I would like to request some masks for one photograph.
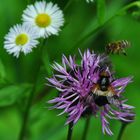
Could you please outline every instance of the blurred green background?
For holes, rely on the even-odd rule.
[[[8,32],[10,27],[21,22],[21,17],[23,10],[27,7],[28,3],[32,3],[36,0],[0,0],[0,15],[1,19],[0,26],[0,140],[18,140],[20,130],[22,123],[23,115],[29,95],[36,78],[37,72],[37,67],[40,59],[39,50],[44,48],[41,58],[43,61],[39,74],[37,77],[37,84],[36,91],[30,112],[29,121],[27,127],[27,135],[26,133],[27,140],[65,140],[67,135],[67,126],[63,126],[66,120],[65,116],[57,116],[59,111],[55,110],[51,111],[46,107],[50,106],[46,102],[57,95],[57,91],[45,85],[46,82],[45,77],[51,76],[50,69],[48,66],[48,58],[47,54],[49,54],[50,64],[54,61],[61,62],[61,58],[62,54],[78,54],[78,47],[83,51],[89,47],[99,53],[103,53],[105,45],[109,42],[119,40],[123,40],[125,39],[131,42],[131,47],[127,51],[128,56],[118,55],[110,55],[116,72],[116,77],[125,77],[130,75],[134,76],[134,82],[132,83],[126,88],[125,97],[129,99],[128,104],[135,106],[136,117],[135,121],[128,126],[124,133],[122,140],[139,140],[140,118],[140,112],[139,108],[140,104],[140,95],[139,90],[140,78],[139,74],[140,70],[140,11],[139,7],[135,6],[127,10],[127,12],[109,19],[121,9],[134,1],[130,0],[101,0],[95,0],[95,2],[87,4],[85,0],[71,0],[71,3],[67,7],[68,0],[52,0],[53,2],[58,4],[64,10],[65,20],[65,25],[62,29],[59,36],[52,36],[46,40],[46,44],[43,48],[39,47],[33,50],[33,52],[26,56],[22,55],[17,59],[7,53],[3,47],[4,37]],[[102,139],[107,140],[116,140],[121,125],[119,121],[113,120],[110,125],[114,134],[112,137],[102,134],[100,119],[92,117],[92,121],[91,122],[87,140],[98,140]],[[74,127],[73,140],[81,140],[85,122],[82,118]],[[85,39],[83,37],[89,34],[89,37]]]

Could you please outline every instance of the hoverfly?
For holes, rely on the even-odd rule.
[[[113,54],[117,53],[118,54],[122,53],[122,54],[126,55],[125,48],[130,47],[130,42],[129,42],[126,40],[122,40],[118,41],[107,44],[106,48],[105,46],[106,52],[108,54]]]

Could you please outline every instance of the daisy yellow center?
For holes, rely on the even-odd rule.
[[[51,21],[51,17],[47,14],[45,13],[41,13],[43,14],[38,14],[38,15],[35,20],[36,23],[39,27],[44,28],[50,25]]]
[[[16,41],[16,45],[25,45],[28,41],[28,36],[25,34],[19,34],[16,38],[15,43]]]

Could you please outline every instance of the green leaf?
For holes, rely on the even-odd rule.
[[[133,13],[131,14],[134,19],[138,21],[140,21],[140,10],[136,10],[138,11],[131,12]]]
[[[103,24],[104,23],[105,11],[105,0],[97,0],[97,16],[99,25]]]
[[[11,105],[15,103],[18,99],[28,91],[30,90],[32,86],[29,84],[24,84],[20,85],[11,85],[4,87],[0,89],[0,107]]]

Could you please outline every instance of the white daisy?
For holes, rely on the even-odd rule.
[[[58,35],[59,30],[60,32],[60,27],[63,26],[64,22],[63,12],[60,9],[57,5],[58,4],[54,4],[51,2],[47,3],[44,1],[39,1],[41,2],[36,2],[34,3],[36,4],[27,6],[27,9],[25,9],[22,16],[23,20],[23,22],[30,24],[33,26],[37,27],[40,37],[45,37],[43,38],[50,36],[51,34],[56,35]]]
[[[25,24],[21,25],[15,25],[14,27],[10,28],[10,29],[9,33],[5,36],[4,48],[6,49],[9,54],[12,54],[18,58],[21,51],[22,52],[25,54],[30,53],[32,50],[32,48],[36,47],[39,42],[36,39],[39,37],[37,33],[37,30],[29,25]]]

